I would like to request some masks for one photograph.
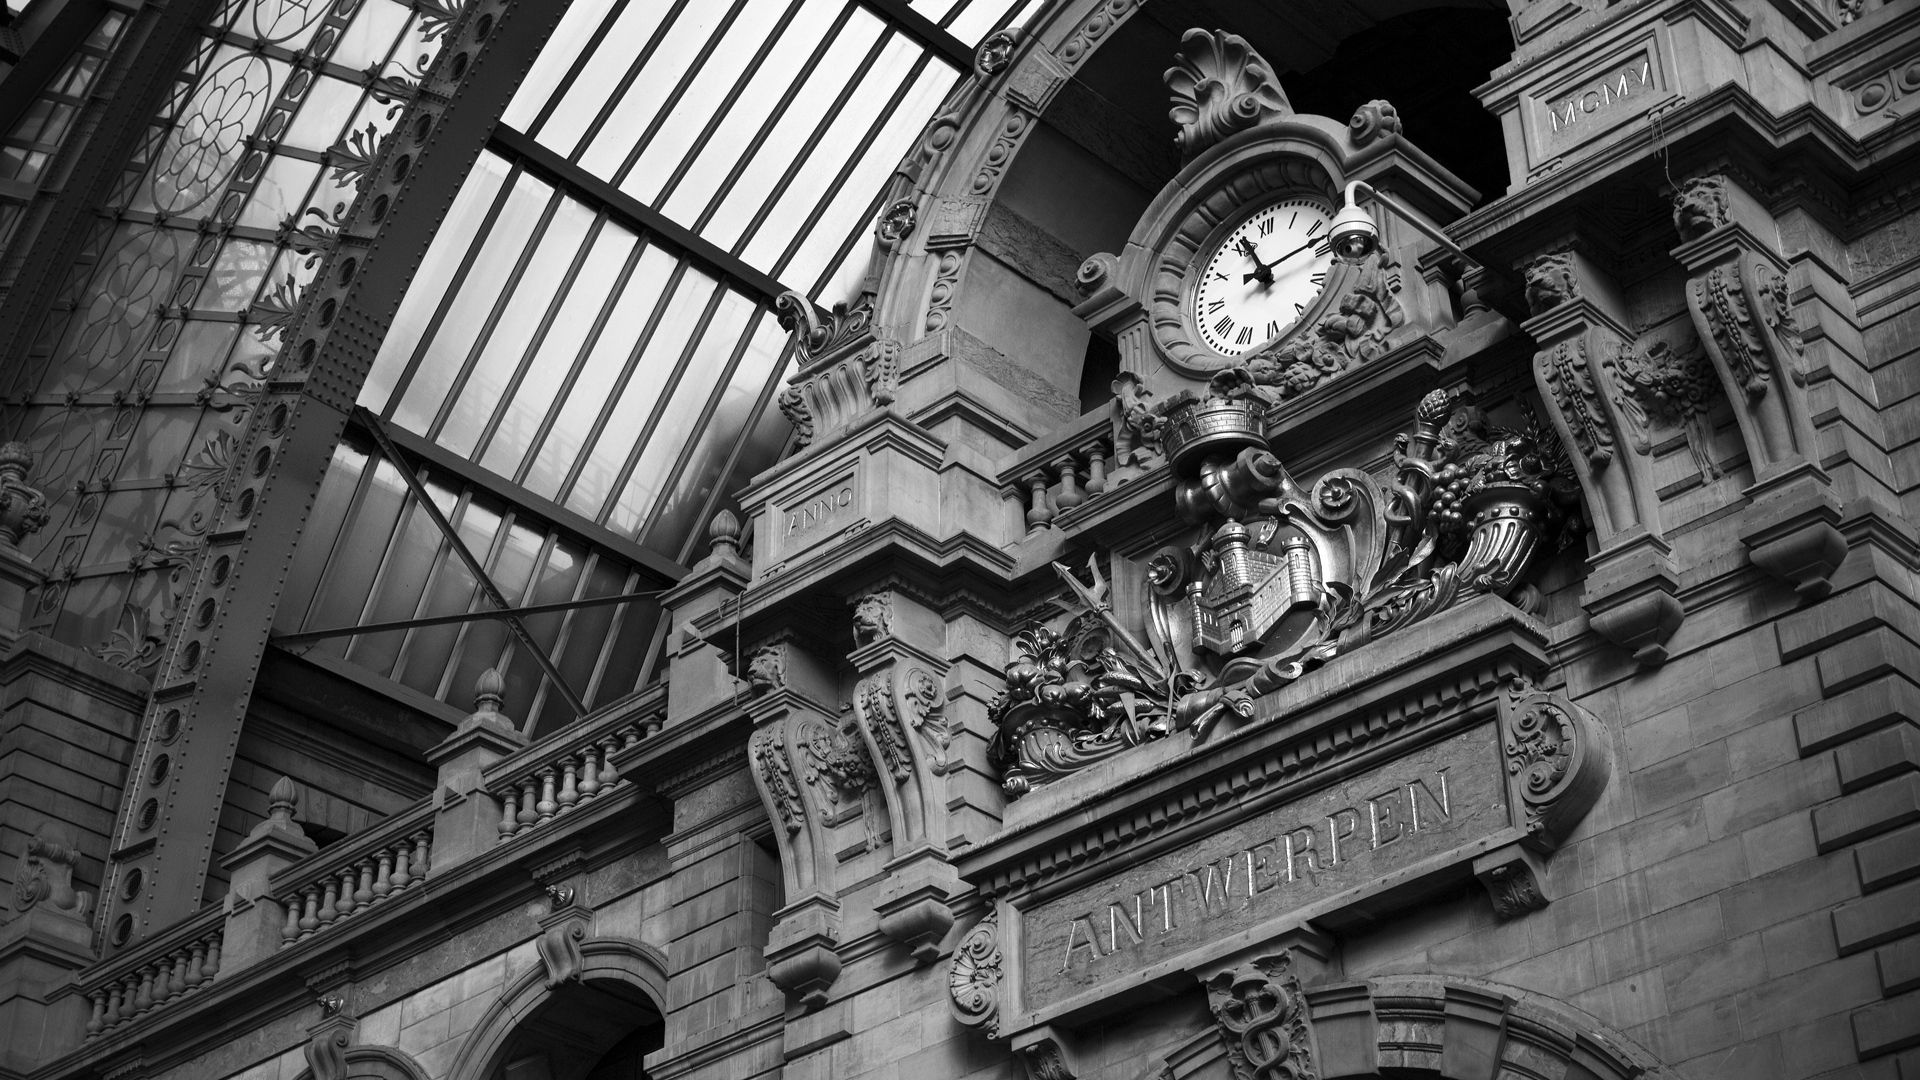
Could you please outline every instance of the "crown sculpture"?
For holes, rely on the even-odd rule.
[[[1335,469],[1305,488],[1291,477],[1265,441],[1263,400],[1216,391],[1203,399],[1186,392],[1151,407],[1137,394],[1129,424],[1173,466],[1176,511],[1194,530],[1192,542],[1160,549],[1145,562],[1146,614],[1143,628],[1117,618],[1097,563],[1088,583],[1057,562],[1053,565],[1069,588],[1068,619],[1060,631],[1036,624],[1017,634],[1004,688],[989,708],[997,728],[990,751],[1006,791],[1014,797],[1149,740],[1188,730],[1199,741],[1226,717],[1253,717],[1256,701],[1325,661],[1433,615],[1476,593],[1492,593],[1531,607],[1539,596],[1521,580],[1537,556],[1579,537],[1578,486],[1557,436],[1529,414],[1522,429],[1492,425],[1481,411],[1435,390],[1417,405],[1412,433],[1397,436],[1391,480],[1382,483],[1360,469]]]

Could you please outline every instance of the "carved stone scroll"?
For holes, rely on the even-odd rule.
[[[1291,115],[1292,109],[1273,70],[1245,40],[1233,34],[1194,28],[1184,33],[1174,65],[1163,74],[1171,96],[1170,118],[1181,128],[1174,138],[1186,161],[1223,139],[1268,120]]]
[[[593,916],[591,910],[579,902],[578,892],[573,885],[554,884],[546,887],[551,907],[548,914],[540,918],[542,933],[536,940],[536,950],[545,969],[546,983],[549,990],[580,979],[585,960],[580,944],[588,937]]]
[[[899,385],[900,344],[873,324],[873,296],[865,293],[851,305],[838,305],[823,319],[805,297],[788,291],[775,300],[782,324],[793,333],[801,358],[801,367],[779,398],[778,405],[800,433],[801,445],[836,434],[869,410],[892,403]],[[885,243],[897,244],[913,231],[916,219],[912,203],[896,204],[878,227]]]
[[[999,1039],[1003,975],[1003,960],[999,940],[998,909],[989,909],[985,916],[961,938],[953,953],[949,968],[949,991],[956,1017],[965,1025],[978,1029],[989,1039]]]
[[[1606,783],[1611,764],[1608,740],[1591,714],[1560,695],[1517,684],[1504,691],[1500,702],[1502,746],[1517,805],[1523,809],[1517,820],[1527,830],[1526,844],[1540,850],[1552,850],[1591,808]]]

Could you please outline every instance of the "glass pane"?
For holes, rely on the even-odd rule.
[[[600,411],[621,388],[621,380],[635,345],[668,284],[678,260],[658,248],[645,249],[623,292],[609,321],[596,342],[523,482],[528,488],[546,498],[559,501],[567,477],[581,456]]]
[[[403,682],[428,695],[436,694],[445,678],[448,662],[458,638],[461,624],[454,623],[414,629],[405,648],[400,675]],[[450,552],[442,560],[420,604],[420,615],[428,616],[494,608],[479,590],[477,580],[463,561]],[[483,560],[494,544],[502,519],[499,513],[475,501],[469,503],[456,525],[456,531],[470,552]]]
[[[563,198],[493,325],[477,359],[472,364],[457,402],[441,425],[438,443],[458,455],[469,456],[493,415],[567,273],[569,267],[580,251],[594,216],[582,203]]]
[[[400,377],[480,224],[509,172],[509,166],[495,154],[483,153],[470,173],[436,233],[427,254],[395,316],[360,395],[358,403],[374,412],[384,414],[396,380]]]
[[[336,46],[331,57],[333,63],[352,69],[363,70],[373,64],[385,61],[393,46],[395,37],[405,25],[409,14],[408,10],[392,0],[365,0],[360,10]],[[401,55],[393,58],[400,63],[413,67],[418,57]]]
[[[577,0],[571,4],[527,75],[522,81],[501,120],[510,127],[526,130],[567,73],[611,8],[614,0]],[[637,7],[658,7],[662,5],[642,2],[631,5]]]
[[[527,175],[520,176],[451,303],[393,419],[409,431],[427,435],[448,389],[466,364],[472,346],[484,326],[488,314],[531,239],[532,233],[553,192],[547,185]]]
[[[380,566],[380,556],[386,549],[406,498],[406,485],[390,462],[379,461],[354,515],[346,527],[335,558],[322,585],[306,625],[318,627],[334,627],[362,621],[359,617]],[[344,652],[347,638],[320,641],[316,648],[335,656]]]
[[[704,0],[682,10],[657,49],[623,93],[580,160],[581,165],[596,175],[610,180],[657,115],[720,25],[739,8],[740,0],[728,3]]]
[[[318,164],[282,155],[273,158],[264,171],[239,219],[239,224],[268,229],[278,228],[288,215],[298,215],[307,205],[307,198],[321,170]],[[312,218],[295,221],[296,227],[312,224]]]
[[[328,76],[322,76],[317,80],[282,139],[287,144],[315,151],[324,151],[340,138],[344,124],[359,103],[363,92],[362,87]]]
[[[407,510],[383,561],[361,622],[384,622],[414,617],[430,572],[446,543],[426,511],[416,502],[409,500]],[[347,653],[348,660],[382,674],[388,673],[404,638],[404,631],[392,631],[354,637]],[[452,501],[451,494],[434,484],[428,490],[438,500]]]
[[[313,599],[313,594],[347,517],[353,495],[368,461],[366,454],[344,441],[336,445],[331,464],[319,490],[307,524],[303,530],[290,567],[283,600],[276,610],[275,631],[289,633],[305,627],[321,628],[319,623],[309,623],[304,617]]]
[[[512,476],[537,436],[540,427],[553,409],[565,379],[575,366],[593,328],[607,310],[622,271],[639,238],[630,231],[608,223],[601,229],[586,260],[574,278],[566,297],[539,344],[537,354],[526,370],[505,414],[479,460],[484,467],[502,475]]]
[[[753,303],[741,294],[728,290],[705,331],[654,430],[649,436],[636,466],[607,520],[608,526],[628,536],[637,530],[685,446],[690,433],[705,411],[707,400],[739,346],[748,318],[756,311]]]
[[[669,5],[658,0],[629,0],[612,28],[603,39],[603,44],[583,68],[552,117],[539,131],[540,142],[570,159],[574,157],[580,140],[597,115],[613,97],[633,60],[658,29]]]

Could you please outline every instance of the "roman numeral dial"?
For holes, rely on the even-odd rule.
[[[1315,197],[1295,195],[1260,203],[1235,221],[1207,247],[1187,278],[1189,324],[1206,347],[1223,356],[1236,356],[1261,347],[1293,330],[1328,281],[1333,255],[1325,241],[1333,210],[1330,203]]]

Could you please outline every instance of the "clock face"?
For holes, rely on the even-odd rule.
[[[1260,206],[1223,236],[1204,256],[1189,286],[1191,319],[1202,342],[1220,355],[1238,355],[1274,339],[1293,327],[1304,315],[1325,284],[1333,258],[1326,239],[1333,210],[1330,204],[1311,196],[1290,196]]]

